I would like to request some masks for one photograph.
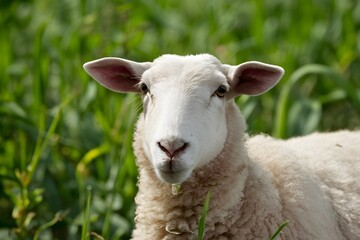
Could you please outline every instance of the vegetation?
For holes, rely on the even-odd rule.
[[[283,66],[286,71],[285,77],[276,88],[259,97],[240,97],[237,101],[249,124],[250,133],[264,132],[282,138],[309,133],[318,130],[324,131],[358,127],[360,122],[360,2],[352,0],[263,0],[248,1],[186,0],[181,1],[151,0],[114,0],[110,1],[82,0],[53,1],[47,0],[7,0],[0,3],[0,239],[129,239],[133,227],[137,174],[132,148],[132,132],[139,111],[140,101],[138,96],[113,93],[97,85],[81,68],[84,62],[105,56],[117,56],[138,61],[150,61],[164,53],[186,54],[207,52],[230,64],[236,64],[249,60],[258,60]]]

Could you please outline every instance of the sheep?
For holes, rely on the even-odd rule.
[[[196,239],[199,220],[207,193],[211,190],[212,196],[206,219],[204,239],[268,239],[286,219],[290,222],[279,235],[279,239],[360,239],[360,132],[341,131],[330,133],[315,133],[308,136],[282,140],[263,135],[249,137],[246,133],[246,124],[234,100],[237,95],[259,95],[269,90],[282,78],[284,71],[281,67],[254,61],[246,62],[236,66],[223,64],[214,56],[206,54],[184,56],[163,55],[152,62],[136,62],[120,58],[108,57],[86,63],[83,67],[93,78],[108,89],[118,92],[134,92],[142,94],[143,110],[138,119],[135,130],[133,147],[139,172],[138,192],[135,199],[137,207],[132,239]]]

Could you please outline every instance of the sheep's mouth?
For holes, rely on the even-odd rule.
[[[172,169],[168,168],[162,169],[163,168],[158,168],[157,167],[156,172],[159,178],[165,182],[172,184],[181,183],[185,181],[191,174],[192,170],[190,169],[182,169],[176,168],[178,169],[170,168]]]
[[[186,171],[189,169],[183,164],[182,163],[181,165],[182,161],[181,159],[177,159],[173,160],[168,159],[164,161],[157,165],[158,170],[165,173],[173,173],[175,174],[179,172]]]
[[[169,173],[174,172],[180,171],[182,170],[180,164],[177,162],[173,160],[168,160],[160,164],[159,165],[158,167],[160,171],[165,172],[171,172]]]

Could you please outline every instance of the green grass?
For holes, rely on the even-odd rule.
[[[283,66],[286,71],[284,78],[277,87],[259,97],[241,97],[236,100],[249,124],[249,133],[265,132],[283,138],[315,132],[359,127],[360,91],[360,1],[311,0],[221,1],[212,0],[184,1],[147,0],[87,1],[14,0],[0,2],[0,231],[0,239],[80,239],[87,232],[85,237],[111,239],[129,239],[133,227],[137,174],[132,151],[132,133],[139,110],[140,100],[138,96],[112,93],[98,85],[83,71],[82,66],[84,62],[105,56],[117,56],[138,61],[150,61],[164,53],[184,54],[206,52],[216,55],[223,63],[236,64],[250,60],[258,60]],[[87,186],[91,186],[92,192],[89,208],[85,208],[88,198]]]
[[[202,240],[204,236],[205,228],[206,216],[209,209],[209,207],[211,196],[211,191],[209,191],[205,199],[204,204],[202,211],[202,213],[199,221],[198,230],[198,240]]]
[[[81,236],[81,240],[88,240],[90,235],[89,231],[90,227],[90,220],[91,196],[91,188],[89,185],[87,188],[87,194],[85,211],[83,221],[82,231]]]
[[[277,237],[286,226],[289,222],[288,220],[286,221],[279,226],[279,227],[275,232],[270,238],[270,240],[275,240]]]

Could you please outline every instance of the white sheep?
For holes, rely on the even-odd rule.
[[[199,220],[206,194],[211,190],[212,196],[206,220],[205,239],[268,239],[285,220],[291,221],[278,236],[282,239],[360,239],[360,132],[339,131],[334,133],[316,134],[284,141],[261,135],[249,138],[245,133],[246,124],[233,99],[240,94],[259,95],[275,85],[284,73],[283,68],[258,62],[248,62],[235,66],[222,64],[213,56],[206,54],[190,56],[163,55],[152,62],[140,63],[118,58],[105,58],[86,63],[84,67],[91,76],[107,88],[119,92],[141,92],[143,101],[143,111],[138,120],[134,139],[134,148],[139,169],[139,191],[136,197],[136,227],[133,233],[133,239],[196,239]],[[174,191],[174,186],[181,186],[180,191]]]

